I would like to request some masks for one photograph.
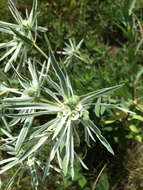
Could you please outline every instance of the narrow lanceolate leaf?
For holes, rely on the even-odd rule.
[[[52,138],[53,141],[58,135],[62,129],[62,128],[64,125],[66,121],[67,117],[63,117],[65,118],[62,118],[59,122],[56,127],[56,129]]]
[[[1,118],[5,126],[10,133],[11,131],[10,126],[8,122],[6,120],[4,116],[1,117]]]
[[[29,102],[33,100],[33,97],[16,97],[12,98],[5,98],[3,101],[3,102],[9,104],[7,103],[12,103],[25,102],[25,103]]]
[[[15,51],[7,63],[5,67],[5,70],[3,71],[8,72],[9,70],[12,66],[12,62],[15,61],[16,61],[17,58],[19,53],[22,46],[22,43],[20,43],[17,47]]]
[[[20,150],[27,135],[30,127],[31,127],[33,120],[33,118],[27,118],[24,123],[23,127],[19,135],[16,143],[15,150],[16,152],[20,152],[18,151]]]
[[[74,176],[74,145],[73,132],[73,128],[71,128],[70,142],[70,172],[73,180]]]
[[[63,94],[62,93],[60,86],[56,83],[48,76],[47,77],[47,81],[59,94]]]
[[[111,104],[106,104],[102,103],[99,105],[109,108],[118,109],[124,112],[135,115],[136,113],[128,110],[125,108],[123,108],[119,106]]]
[[[135,8],[136,0],[132,0],[132,2],[129,8],[129,15],[131,15],[134,8]]]
[[[28,164],[31,175],[31,180],[32,186],[33,186],[35,190],[39,190],[37,189],[39,184],[38,181],[38,177],[36,168],[35,163],[35,158],[33,157],[29,158],[28,159]]]
[[[82,123],[84,126],[85,127],[89,127],[90,129],[90,131],[91,129],[94,134],[95,132],[95,134],[100,141],[106,148],[110,153],[114,155],[113,149],[112,148],[108,142],[105,138],[105,137],[102,136],[101,132],[95,124],[90,120],[83,120]]]
[[[29,18],[31,24],[34,25],[35,20],[37,15],[37,0],[34,0],[33,3],[32,9],[30,13]]]
[[[62,104],[55,94],[49,89],[48,88],[44,88],[45,92],[50,95],[53,99],[56,99],[54,100],[60,104]]]
[[[0,70],[0,74],[1,78],[5,83],[7,86],[11,86],[9,77],[2,71],[4,70]]]
[[[7,23],[7,22],[0,21],[0,27],[8,28],[11,27],[16,28],[20,28],[20,26],[16,24]]]
[[[97,92],[97,91],[90,93],[86,95],[85,96],[80,102],[82,104],[88,104],[94,100],[96,98],[101,97],[105,95],[109,94],[115,91],[123,86],[123,84],[115,86],[109,88],[105,88],[100,90]]]
[[[64,129],[63,127],[59,138],[57,141],[51,151],[49,160],[45,168],[43,177],[42,181],[44,181],[47,175],[47,173],[49,170],[50,166],[50,162],[54,159],[55,155],[57,152],[59,148],[64,137],[67,130],[67,126],[69,125],[65,125]]]
[[[33,46],[34,42],[28,38],[24,35],[19,32],[13,28],[10,27],[10,28],[16,35],[16,36],[24,42],[30,45],[31,46]]]
[[[75,157],[76,157],[84,168],[88,170],[88,168],[81,159],[76,153],[75,151],[74,153]]]
[[[19,167],[16,171],[14,175],[12,177],[9,182],[6,186],[4,190],[9,190],[11,186],[14,182],[14,181],[19,173],[19,172],[21,169],[21,167]]]
[[[48,131],[48,132],[52,131],[53,127],[54,129],[57,124],[58,124],[59,120],[60,119],[54,119],[38,127],[36,127],[35,131],[30,135],[29,139],[31,140],[33,138],[45,133]]]
[[[55,144],[51,152],[50,157],[51,162],[54,158],[57,151],[60,146],[64,136],[67,130],[67,124],[62,130],[59,138]]]
[[[9,132],[2,128],[0,129],[3,134],[12,139],[13,139],[13,137]]]
[[[58,113],[53,111],[52,112],[50,111],[40,111],[38,112],[32,112],[34,113],[30,112],[32,113],[18,114],[5,114],[6,117],[13,118],[20,118],[23,119],[21,118],[25,119],[29,117],[34,117],[48,115]]]
[[[5,159],[1,161],[0,160],[0,165],[2,165],[15,160],[18,159],[16,157],[12,157],[12,158]]]
[[[4,54],[0,59],[0,61],[1,61],[11,54],[12,52],[16,50],[17,46],[15,46],[13,47]]]
[[[35,152],[38,151],[39,148],[44,144],[45,144],[45,143],[47,140],[49,136],[47,135],[45,136],[44,136],[40,138],[38,139],[40,140],[37,140],[36,144],[35,144],[30,147],[29,148],[20,158],[19,160],[22,162],[23,161],[29,156]]]
[[[65,152],[66,158],[65,166],[64,169],[65,167],[64,171],[64,175],[67,175],[68,167],[71,155],[71,146],[70,142],[71,144],[70,138],[71,140],[71,134],[72,136],[71,131],[71,127],[72,129],[71,124],[71,120],[68,125],[67,133],[66,140],[66,154]]]
[[[46,35],[45,34],[45,38],[48,48],[49,48],[49,52],[52,65],[56,73],[56,74],[59,79],[63,93],[63,96],[64,94],[67,98],[68,96],[68,92],[67,87],[68,89],[66,82],[66,78],[64,74],[60,68],[53,54],[50,43]]]
[[[3,48],[11,47],[12,46],[16,46],[18,44],[12,40],[12,41],[5,43],[0,43],[0,49]]]
[[[22,87],[26,89],[30,87],[29,82],[25,77],[21,76],[13,66],[12,67],[15,73],[16,74],[19,81]]]
[[[23,93],[17,90],[18,89],[8,88],[4,86],[0,86],[0,91],[11,92],[22,95]]]
[[[23,20],[17,9],[12,0],[8,0],[9,6],[9,8],[13,16],[20,25],[21,25]]]
[[[9,163],[3,167],[1,168],[0,173],[1,174],[10,169],[19,163],[19,160],[17,159]]]
[[[4,105],[5,108],[10,109],[20,110],[25,109],[25,110],[28,109],[26,110],[33,109],[37,109],[44,110],[48,111],[55,112],[61,111],[62,108],[61,107],[46,103],[30,103],[32,102],[26,103],[28,104],[22,102],[22,103],[17,102],[19,103],[14,102],[16,103],[9,103]]]

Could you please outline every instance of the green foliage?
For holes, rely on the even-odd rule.
[[[38,187],[38,178],[45,179],[47,176],[55,181],[62,180],[59,173],[67,175],[71,172],[72,177],[74,175],[73,182],[69,176],[64,177],[63,182],[56,188],[67,189],[82,189],[86,190],[90,189],[90,185],[93,181],[92,175],[95,175],[91,168],[88,172],[89,176],[85,177],[80,165],[76,163],[75,158],[79,159],[82,165],[86,167],[82,161],[82,153],[79,158],[76,153],[73,157],[71,152],[72,146],[72,139],[74,139],[74,150],[78,153],[84,152],[85,146],[81,147],[85,141],[88,145],[87,152],[94,146],[95,135],[109,151],[113,153],[112,149],[107,140],[111,143],[116,155],[119,156],[118,151],[126,150],[129,144],[132,140],[143,141],[142,124],[143,120],[142,115],[143,110],[142,91],[142,75],[143,71],[142,66],[142,44],[143,40],[142,31],[142,1],[121,1],[105,0],[101,1],[87,0],[73,1],[65,0],[55,0],[51,1],[43,0],[39,1],[38,13],[39,21],[29,23],[30,8],[32,5],[32,0],[21,1],[17,1],[17,6],[21,11],[22,20],[18,24],[13,21],[9,15],[6,3],[2,1],[0,14],[5,22],[0,23],[1,31],[9,32],[6,34],[0,33],[2,43],[1,48],[5,48],[6,52],[1,51],[0,54],[4,58],[1,62],[0,79],[0,91],[1,105],[0,109],[1,119],[1,138],[5,137],[6,141],[0,142],[12,147],[6,150],[13,156],[4,155],[5,161],[9,163],[1,168],[4,171],[15,165],[20,166],[11,173],[13,177],[10,182],[12,183],[15,176],[15,172],[23,171],[23,166],[28,170],[25,171],[33,176],[31,182],[36,190]],[[107,173],[103,173],[100,178],[95,189],[109,189],[109,183],[107,175],[109,175],[111,171]],[[98,155],[100,160],[106,160],[103,153],[104,149],[97,140],[95,153],[91,156],[90,160],[93,160]],[[47,27],[48,31],[48,38],[39,31],[47,32],[38,25]],[[125,84],[111,96],[108,91],[116,89],[123,83]],[[110,178],[110,186],[116,187],[118,180],[112,181]],[[22,10],[28,7],[26,21],[25,18],[25,11]],[[64,116],[70,117],[70,123],[68,123]],[[99,130],[93,123],[97,123],[102,133]],[[86,166],[90,165],[90,161],[86,161]],[[40,151],[45,153],[40,157]],[[11,20],[15,25],[10,26]],[[117,85],[111,89],[107,87]],[[4,73],[4,68],[9,73]],[[73,166],[76,168],[73,174]],[[130,109],[132,112],[125,112]],[[72,161],[69,161],[69,154]],[[92,100],[89,105],[88,100]],[[48,138],[53,140],[48,142]],[[18,157],[18,162],[14,159]],[[19,160],[23,165],[19,165]],[[31,141],[31,145],[27,144]],[[110,161],[114,164],[114,160]],[[40,175],[43,171],[44,175]],[[12,7],[12,2],[9,1]]]

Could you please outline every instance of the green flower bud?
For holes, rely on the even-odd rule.
[[[84,120],[90,119],[89,118],[89,112],[87,110],[83,110],[82,112],[82,116]]]
[[[36,89],[32,88],[29,88],[25,90],[24,93],[26,95],[30,97],[36,97],[37,96],[37,92]]]

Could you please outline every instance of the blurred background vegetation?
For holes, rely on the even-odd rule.
[[[59,176],[56,176],[61,183],[56,183],[55,180],[47,179],[47,184],[41,185],[41,190],[51,190],[55,189],[60,190],[143,190],[143,98],[143,44],[143,0],[78,0],[39,0],[39,7],[38,11],[39,21],[39,25],[43,26],[48,28],[48,36],[52,43],[55,52],[61,50],[64,46],[64,42],[70,38],[75,39],[77,43],[82,39],[84,39],[81,49],[86,61],[83,65],[79,60],[74,60],[69,66],[70,68],[69,73],[77,94],[81,94],[96,89],[107,87],[121,83],[125,83],[124,87],[119,90],[109,98],[105,97],[105,101],[112,103],[120,103],[130,110],[136,112],[136,115],[126,114],[117,110],[114,111],[110,110],[101,110],[96,114],[94,109],[91,109],[91,116],[101,129],[104,135],[111,144],[115,152],[115,157],[111,156],[98,141],[90,149],[83,143],[78,151],[89,168],[87,172],[77,163],[75,163],[76,173],[73,182],[69,176],[63,179]],[[9,22],[13,20],[8,9],[8,5],[6,0],[0,0],[0,20]],[[17,181],[13,190],[31,190],[28,175],[24,175],[22,182]],[[24,18],[25,8],[31,9],[32,0],[14,0]],[[44,50],[45,44],[42,43],[42,38],[40,35],[38,43],[42,45]],[[3,175],[1,180],[7,182],[8,175]],[[7,39],[0,33],[1,43]],[[0,157],[6,157],[1,153]],[[46,156],[46,149],[43,154]]]

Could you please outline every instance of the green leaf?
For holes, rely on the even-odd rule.
[[[49,50],[49,53],[52,65],[58,78],[59,78],[61,86],[63,92],[63,96],[64,96],[66,97],[64,98],[69,97],[68,90],[68,88],[65,75],[64,74],[60,68],[56,60],[54,55],[53,54],[50,43],[46,35],[44,35],[45,37],[46,43]]]
[[[9,8],[13,16],[17,22],[21,25],[22,25],[23,21],[23,20],[17,9],[12,0],[8,0],[8,2],[10,6]]]
[[[101,106],[100,108],[101,98],[98,98],[97,103],[95,105],[95,113],[97,117],[100,117],[100,112]]]
[[[49,136],[47,135],[45,136],[44,136],[38,139],[40,140],[37,140],[37,143],[33,145],[31,145],[31,147],[27,148],[29,149],[25,151],[25,153],[18,159],[22,162],[23,161],[28,157],[38,150],[42,145],[44,145],[47,140]]]
[[[1,168],[0,173],[1,174],[2,174],[6,171],[10,169],[19,163],[19,160],[17,159],[13,161]]]
[[[101,134],[101,132],[94,123],[90,120],[82,120],[82,125],[83,123],[84,127],[88,127],[87,126],[91,129],[93,133],[95,133],[97,137],[100,141],[107,149],[110,153],[114,155],[114,154],[113,150],[108,142]]]
[[[66,121],[67,117],[63,117],[59,122],[56,127],[56,129],[52,138],[53,141],[58,135],[62,129],[62,126],[63,128]]]
[[[6,186],[4,190],[9,190],[11,186],[14,182],[15,179],[19,173],[19,172],[21,169],[21,167],[17,169],[15,173],[10,180]]]
[[[23,126],[18,137],[15,147],[15,151],[18,153],[20,150],[27,135],[30,127],[31,127],[33,120],[33,118],[27,118],[25,121]]]
[[[136,0],[132,0],[132,2],[129,8],[129,15],[131,15],[134,8],[135,8]]]
[[[80,102],[81,104],[85,104],[89,103],[95,99],[96,98],[98,98],[111,93],[115,91],[123,86],[123,84],[121,85],[119,85],[108,88],[106,88],[90,93],[86,94],[85,97],[86,98],[83,98]]]
[[[31,40],[24,35],[19,32],[13,28],[10,27],[11,31],[13,31],[14,34],[20,39],[24,42],[30,45],[31,46],[35,45],[34,44],[34,41]]]
[[[34,157],[30,157],[29,159],[28,157],[28,164],[31,175],[31,180],[32,186],[33,186],[35,190],[38,190],[38,184],[39,186],[38,177],[37,173],[38,175],[37,170],[35,164],[35,158]]]

